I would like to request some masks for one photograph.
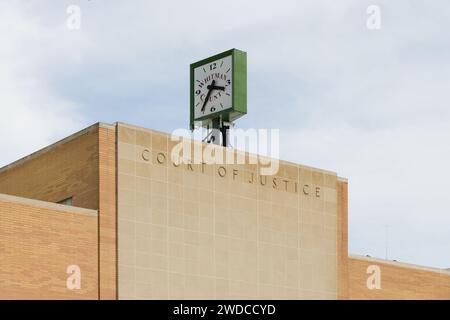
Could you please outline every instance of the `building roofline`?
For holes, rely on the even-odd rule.
[[[345,182],[349,181],[345,178],[339,177],[335,171],[328,170],[310,166],[301,164],[286,160],[273,158],[273,159],[277,160],[282,164],[293,166],[310,170],[326,174],[338,176],[337,177],[338,180],[344,180]],[[138,129],[159,134],[170,135],[168,136],[172,135],[169,133],[147,128],[140,126],[122,122],[117,121],[119,122],[115,122],[115,126],[119,125],[127,127],[131,129]],[[255,154],[244,151],[237,149],[232,149],[237,152],[246,153],[250,156],[256,156],[267,157],[257,154]],[[204,142],[197,140],[192,140],[192,141],[205,144]],[[224,148],[218,145],[217,147]]]
[[[0,168],[0,174],[6,171],[22,164],[44,153],[49,151],[58,146],[68,142],[90,131],[101,127],[115,130],[115,128],[119,125],[131,128],[135,128],[147,131],[161,134],[170,135],[170,133],[160,131],[126,123],[118,121],[112,124],[98,122],[60,140],[28,155],[17,160],[5,166]],[[288,165],[296,166],[300,168],[304,168],[326,174],[336,175],[339,181],[343,181],[347,182],[347,178],[339,177],[336,172],[332,171],[292,162],[281,159],[277,159],[281,162],[280,163]],[[240,152],[245,152],[241,150],[235,149],[235,151]],[[250,154],[248,155],[255,156],[259,156],[256,154]]]
[[[98,122],[81,130],[66,137],[47,146],[34,152],[15,161],[0,168],[0,174],[6,171],[22,164],[57,147],[70,141],[97,128],[103,127],[104,128],[113,129],[116,127],[114,125]]]
[[[402,262],[388,260],[377,258],[353,254],[349,254],[348,257],[353,259],[362,260],[369,261],[367,262],[381,263],[393,266],[407,268],[420,270],[434,272],[446,275],[446,276],[450,276],[450,269],[443,269],[425,266],[418,265]]]
[[[39,200],[32,199],[28,198],[14,196],[0,193],[0,201],[20,204],[35,207],[70,213],[85,214],[85,215],[96,216],[98,215],[98,211],[96,210],[77,207],[60,204]]]

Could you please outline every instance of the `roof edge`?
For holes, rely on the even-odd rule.
[[[14,196],[0,193],[0,201],[21,204],[41,208],[72,213],[83,214],[93,216],[98,216],[98,211],[96,210],[77,207],[60,204],[39,200],[32,199],[28,198]]]
[[[386,260],[379,258],[370,257],[354,254],[349,254],[348,257],[349,258],[360,260],[363,260],[371,262],[376,262],[399,267],[414,269],[432,272],[443,274],[447,276],[450,276],[450,270],[431,267],[419,265],[408,263],[396,261]]]
[[[316,167],[305,165],[282,159],[272,158],[271,159],[279,161],[280,164],[283,164],[293,166],[327,174],[336,176],[338,180],[339,179],[344,179],[347,183],[348,179],[339,177],[338,176],[337,172],[331,170],[323,169]],[[114,123],[117,126],[123,126],[131,129],[135,129],[142,130],[147,132],[161,134],[165,135],[172,136],[172,134],[167,132],[146,128],[138,125],[135,125],[123,122],[118,121]],[[250,156],[254,156],[267,158],[265,156],[258,154],[251,153],[247,151],[243,151],[235,148],[231,148],[236,152],[240,152],[248,154]],[[199,140],[189,139],[195,143],[199,143],[206,144],[206,143]],[[217,145],[218,148],[224,148],[223,146]],[[181,138],[181,136],[175,136]]]
[[[32,159],[40,155],[45,153],[58,146],[68,142],[86,133],[98,128],[103,128],[114,129],[115,126],[105,123],[98,122],[85,128],[64,138],[53,143],[28,155],[23,157],[0,168],[0,174],[6,171],[24,163],[27,161]]]

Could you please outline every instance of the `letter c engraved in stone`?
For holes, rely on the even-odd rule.
[[[143,160],[146,161],[150,161],[150,151],[149,149],[145,149],[143,150],[141,155]]]
[[[309,185],[304,185],[303,188],[303,192],[305,195],[309,195]]]

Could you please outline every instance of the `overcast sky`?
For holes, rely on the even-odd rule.
[[[222,1],[113,1],[109,0],[35,1],[0,1],[0,167],[98,121],[109,122],[121,121],[168,132],[188,126],[188,67],[191,62],[236,47],[248,53],[248,114],[236,123],[239,128],[279,128],[281,137],[281,158],[307,165],[332,170],[349,179],[349,252],[385,258],[388,242],[388,259],[450,269],[450,211],[449,207],[450,161],[450,2],[446,0],[421,0],[369,1],[363,0],[317,1],[286,0]],[[381,10],[381,30],[369,30],[366,25],[368,5],[378,5]],[[81,8],[80,30],[68,30],[66,10],[73,3]]]

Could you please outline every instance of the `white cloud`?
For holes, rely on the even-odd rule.
[[[99,120],[133,122],[140,125],[168,131],[188,124],[188,64],[207,55],[234,47],[248,51],[249,79],[249,114],[237,123],[237,127],[280,128],[283,140],[281,147],[281,158],[336,171],[350,180],[350,248],[352,252],[385,257],[385,225],[389,225],[389,258],[440,267],[450,267],[450,246],[449,217],[446,191],[450,175],[446,167],[449,162],[450,110],[447,105],[450,100],[450,45],[448,38],[450,6],[447,1],[377,1],[382,13],[381,30],[369,31],[366,27],[366,8],[374,2],[357,0],[331,1],[229,1],[223,6],[211,5],[211,1],[151,1],[115,2],[74,0],[82,9],[81,31],[69,33],[65,28],[66,9],[70,2],[38,1],[24,6],[0,4],[0,33],[4,39],[0,43],[1,112],[6,111],[9,118],[2,118],[0,142],[5,151],[0,161],[10,160],[30,151],[30,146],[44,145],[56,136],[62,137],[79,127],[81,111],[92,122]],[[24,131],[24,123],[29,124],[28,132]]]
[[[354,20],[348,20],[348,14],[355,11],[350,5],[347,14],[333,16],[340,22],[333,31],[315,29],[309,37],[321,40],[319,45],[314,42],[295,61],[297,67],[292,69],[306,79],[311,89],[299,95],[289,106],[302,111],[298,127],[282,130],[285,144],[281,154],[286,158],[314,166],[336,170],[341,175],[349,178],[349,228],[350,251],[384,258],[386,246],[386,225],[389,229],[388,258],[409,262],[442,267],[450,266],[450,218],[447,200],[447,192],[450,175],[447,165],[450,161],[450,150],[447,145],[450,140],[450,110],[447,105],[450,98],[448,87],[450,80],[449,48],[445,31],[450,27],[449,21],[442,19],[450,9],[448,4],[440,2],[441,6],[435,6],[433,18],[425,4],[412,8],[401,3],[395,4],[391,2],[382,6],[384,19],[382,31],[369,31],[354,25]]]
[[[0,157],[0,166],[4,165],[30,153],[80,128],[81,117],[77,111],[76,105],[70,101],[61,97],[47,85],[46,71],[58,66],[63,67],[61,60],[55,59],[55,55],[65,50],[54,43],[60,39],[55,34],[54,30],[48,30],[39,20],[24,11],[24,7],[16,2],[12,3],[0,3],[0,33],[1,37],[0,46],[0,143],[2,150]]]

